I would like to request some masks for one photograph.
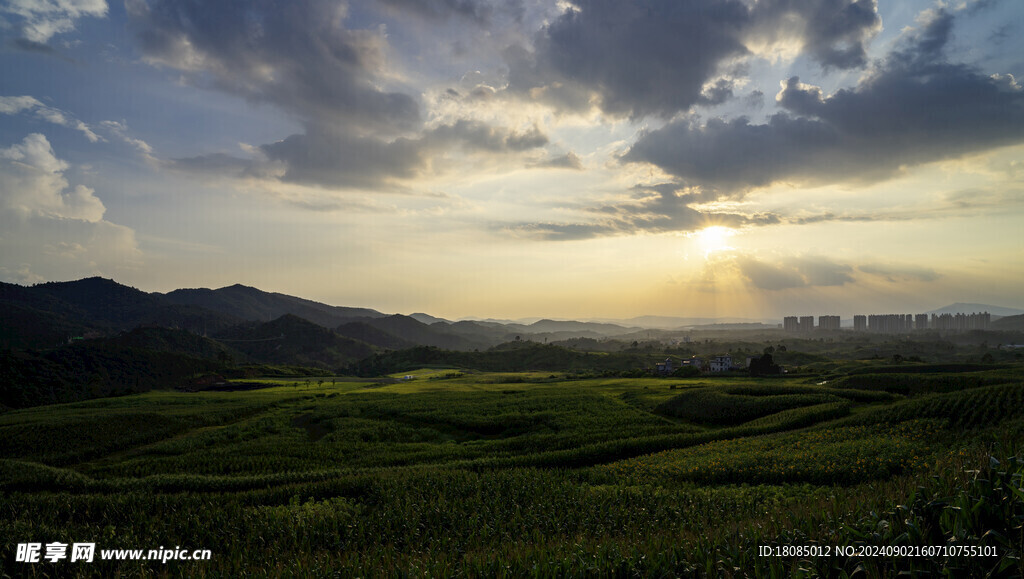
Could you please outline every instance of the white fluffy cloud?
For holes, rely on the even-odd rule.
[[[22,38],[32,43],[45,43],[54,35],[74,30],[76,20],[85,17],[106,17],[108,7],[105,0],[7,0],[0,6],[0,10],[16,19]]]
[[[34,133],[29,135],[19,144],[0,150],[0,197],[4,207],[24,217],[34,215],[57,218],[76,219],[93,222],[101,221],[106,208],[90,188],[80,185],[71,187],[62,172],[67,169],[67,164],[55,156],[50,144],[43,134]]]
[[[21,142],[0,150],[0,241],[5,249],[0,255],[0,275],[20,281],[31,281],[38,278],[55,279],[72,275],[112,274],[134,266],[141,257],[132,229],[104,220],[105,206],[92,189],[80,184],[71,186],[64,174],[69,165],[58,158],[44,135],[34,133],[25,137]]]
[[[48,106],[32,96],[0,96],[0,114],[13,115],[23,113],[29,113],[44,121],[78,130],[91,142],[95,142],[103,140],[100,136],[93,132],[87,124],[74,118],[69,114],[56,108]]]

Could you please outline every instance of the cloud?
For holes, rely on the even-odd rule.
[[[735,192],[782,182],[818,185],[839,182],[867,183],[885,179],[908,167],[969,154],[1024,141],[1024,92],[1011,76],[987,75],[970,66],[948,63],[943,55],[952,24],[952,15],[940,10],[852,89],[842,89],[830,95],[794,77],[784,81],[776,102],[785,110],[771,116],[765,124],[754,124],[742,117],[731,121],[712,119],[703,124],[691,119],[676,120],[657,130],[645,132],[622,158],[627,162],[652,163],[689,184],[715,187]]]
[[[53,279],[119,272],[134,267],[141,258],[133,230],[104,220],[105,206],[92,189],[79,184],[72,186],[63,175],[69,165],[55,155],[49,142],[44,135],[35,133],[25,137],[21,142],[0,150],[0,235],[4,248],[0,255],[0,276],[21,281],[33,280],[38,278]]]
[[[506,55],[510,66],[509,89],[565,108],[586,109],[596,103],[604,113],[637,117],[652,115],[668,117],[700,101],[704,84],[716,73],[719,62],[747,53],[738,36],[747,15],[746,6],[736,1],[715,2],[704,0],[683,3],[667,0],[646,2],[611,0],[584,0],[568,8],[537,35],[532,52],[514,48]]]
[[[406,187],[401,183],[424,175],[431,170],[431,161],[451,150],[458,149],[468,154],[517,154],[546,145],[548,138],[535,126],[519,131],[489,125],[478,121],[461,120],[451,124],[435,127],[414,138],[400,137],[390,141],[355,135],[343,129],[309,126],[304,134],[294,134],[280,141],[255,147],[253,158],[246,159],[223,153],[218,153],[171,160],[166,164],[173,169],[212,176],[276,180],[281,182],[341,189],[359,189],[380,191],[404,191]]]
[[[710,105],[719,104],[732,96],[732,87],[727,80],[708,85],[725,66],[752,53],[752,47],[769,53],[780,43],[789,43],[825,67],[846,69],[865,65],[867,43],[882,26],[873,0],[764,0],[753,4],[732,0],[695,0],[680,2],[673,0],[581,0],[571,4],[535,36],[532,49],[513,46],[505,55],[510,69],[508,90],[568,110],[586,110],[596,105],[606,114],[639,118],[650,115],[668,118],[697,104]]]
[[[876,0],[762,0],[756,4],[751,12],[750,24],[746,37],[748,44],[758,44],[773,48],[781,43],[798,43],[802,51],[825,68],[851,69],[864,66],[867,62],[867,44],[881,29],[882,23],[877,11]]]
[[[105,208],[101,201],[93,195],[93,191],[81,185],[71,188],[63,176],[63,171],[67,169],[67,164],[55,156],[49,142],[43,134],[34,133],[25,137],[22,142],[0,151],[0,188],[4,207],[22,216],[38,215],[55,218],[77,219],[94,222],[100,220],[105,212]]]
[[[423,126],[418,99],[402,92],[381,88],[395,79],[387,65],[387,39],[382,30],[356,30],[346,27],[347,6],[325,0],[304,0],[284,4],[267,0],[259,0],[245,5],[234,3],[198,3],[163,0],[147,3],[129,0],[131,21],[147,62],[180,70],[187,81],[276,106],[300,120],[305,131],[256,147],[247,158],[222,152],[175,159],[165,162],[173,169],[224,177],[252,178],[326,188],[384,191],[404,190],[402,183],[432,170],[432,161],[456,149],[468,154],[513,154],[541,147],[549,138],[536,126],[517,131],[465,118],[430,128]],[[418,4],[419,12],[439,17],[449,14],[483,19],[499,5],[464,0],[440,1]],[[392,5],[406,4],[393,0]]]
[[[469,151],[485,151],[495,153],[519,152],[544,146],[548,143],[548,137],[535,125],[524,131],[513,131],[507,128],[491,126],[480,121],[461,119],[453,123],[437,127],[426,132],[424,140],[434,147],[457,146]]]
[[[412,13],[431,20],[446,20],[454,17],[474,22],[483,25],[489,25],[493,20],[496,14],[510,14],[519,19],[524,9],[521,0],[410,0],[382,0],[382,3],[402,12]]]
[[[735,263],[743,277],[757,288],[772,291],[794,288],[817,286],[839,286],[855,281],[851,275],[853,268],[849,265],[838,263],[821,256],[810,256],[790,257],[775,263],[767,263],[749,255],[740,255],[735,259]]]
[[[574,152],[570,151],[565,154],[549,158],[542,161],[528,165],[533,168],[544,168],[567,169],[580,171],[584,168],[581,160]]]
[[[25,38],[18,38],[13,41],[14,46],[24,51],[31,52],[35,52],[43,54],[54,54],[57,52],[50,45],[40,42],[31,41]]]
[[[868,214],[846,214],[838,215],[831,212],[819,213],[821,214],[804,215],[788,218],[784,221],[794,224],[803,225],[825,222],[867,222],[890,221],[904,221],[921,217],[912,213],[898,214],[900,213],[883,213],[875,212]]]
[[[103,141],[87,124],[74,118],[68,113],[56,108],[48,106],[32,96],[0,96],[0,114],[7,114],[12,115],[27,112],[39,119],[51,123],[71,128],[79,131],[91,142]]]
[[[144,159],[150,162],[156,162],[152,147],[143,140],[130,136],[127,124],[123,121],[114,121],[108,120],[100,122],[100,126],[118,139],[134,148]]]
[[[886,263],[873,263],[859,266],[857,269],[862,272],[872,275],[884,278],[888,282],[895,283],[903,281],[923,281],[927,282],[934,281],[940,278],[941,274],[930,268],[911,265],[905,265]]]
[[[737,258],[736,263],[742,275],[752,284],[759,289],[772,290],[779,290],[807,286],[808,284],[795,267],[783,265],[770,265],[748,256]]]
[[[18,29],[21,39],[28,41],[21,46],[31,46],[37,51],[54,35],[74,30],[77,19],[85,17],[106,17],[108,8],[105,0],[63,0],[51,1],[29,0],[8,0],[0,5],[0,11],[15,17],[15,25]]]
[[[594,216],[592,221],[584,223],[554,223],[548,222],[505,224],[501,228],[516,234],[542,240],[570,240],[644,233],[659,233],[696,230],[715,225],[733,228],[775,224],[780,222],[779,217],[771,213],[743,214],[700,210],[692,207],[715,198],[715,193],[697,189],[686,189],[672,183],[635,187],[633,201],[587,208],[586,212]]]
[[[267,0],[248,2],[187,2],[179,0],[129,0],[126,7],[146,61],[181,71],[188,82],[223,90],[257,102],[268,102],[308,122],[346,127],[353,131],[394,133],[416,128],[420,122],[419,103],[408,94],[379,88],[387,72],[386,39],[380,30],[355,30],[344,27],[348,6],[326,0],[300,0],[284,3]]]
[[[279,179],[284,182],[340,188],[370,188],[391,183],[398,179],[413,178],[424,164],[420,143],[406,138],[401,138],[388,142],[370,137],[358,137],[346,131],[332,131],[309,127],[306,133],[293,135],[281,141],[260,146],[260,150],[270,162],[282,164],[285,168]]]

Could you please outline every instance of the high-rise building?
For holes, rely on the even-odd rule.
[[[784,318],[783,327],[785,332],[795,332],[799,331],[799,322],[797,316],[788,316]]]
[[[867,315],[854,315],[854,331],[865,331],[868,329],[867,324]]]
[[[991,316],[988,312],[980,313],[965,314],[961,313],[953,314],[948,313],[939,315],[932,314],[931,319],[931,328],[938,330],[957,331],[980,330],[984,330],[988,329],[991,321]]]
[[[825,330],[840,330],[840,316],[827,315],[825,316],[819,316],[818,321],[818,328]]]
[[[915,327],[914,329],[919,331],[928,329],[928,314],[919,314],[915,316]]]
[[[801,332],[808,332],[813,331],[814,327],[814,316],[801,316],[799,320],[799,328]]]
[[[907,332],[911,330],[913,326],[913,317],[908,314],[888,314],[884,315],[868,315],[868,329],[871,331],[885,333],[898,333]]]

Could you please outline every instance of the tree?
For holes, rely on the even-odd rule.
[[[672,374],[672,376],[678,378],[686,378],[699,376],[701,374],[700,369],[693,365],[684,365],[676,369]]]
[[[771,353],[766,353],[759,357],[752,359],[749,369],[749,373],[753,376],[768,375],[776,375],[781,373],[781,367],[774,363]]]

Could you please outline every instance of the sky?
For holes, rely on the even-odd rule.
[[[448,317],[626,318],[643,315],[769,319],[790,315],[917,313],[960,301],[1024,308],[1024,7],[1019,0],[401,0],[223,0],[0,0],[0,281],[25,284],[103,276],[148,291],[243,284],[339,305]]]

